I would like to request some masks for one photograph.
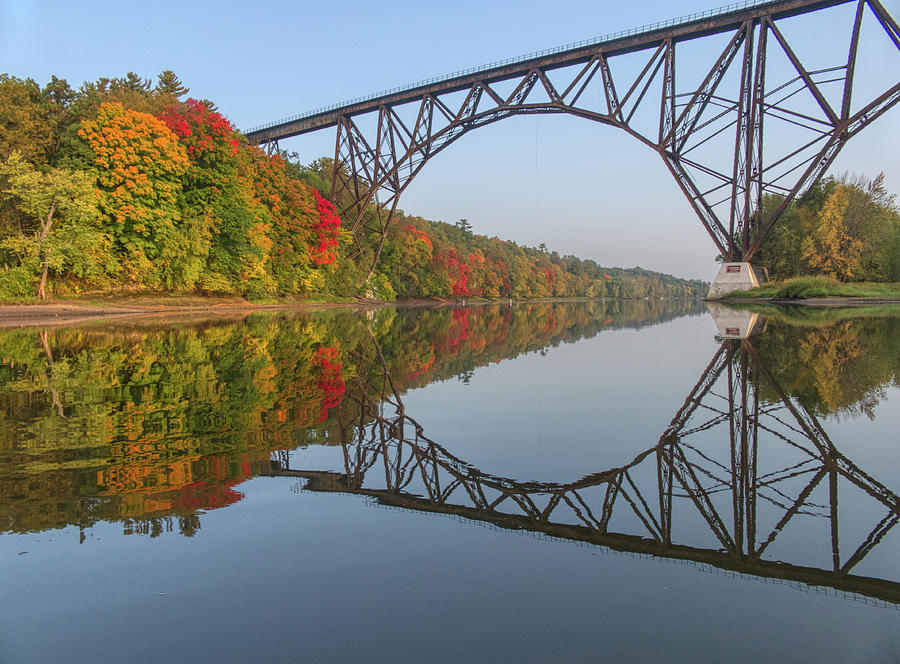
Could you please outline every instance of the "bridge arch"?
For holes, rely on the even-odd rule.
[[[852,96],[863,22],[877,23],[880,35],[866,34],[866,39],[884,38],[900,54],[900,27],[879,0],[747,0],[718,10],[506,61],[323,109],[248,132],[251,142],[266,143],[331,126],[336,127],[332,197],[344,202],[340,211],[353,233],[359,251],[374,245],[376,263],[400,195],[430,159],[471,131],[518,114],[568,114],[618,128],[658,153],[720,253],[730,261],[749,261],[791,201],[821,177],[847,141],[900,100],[900,85],[894,77],[883,92],[861,102]],[[833,46],[829,66],[808,64],[793,45],[783,24],[792,18],[845,5],[852,18],[846,27],[848,48]],[[683,44],[715,35],[722,36],[725,47],[706,63],[682,62]],[[765,220],[757,215],[764,194],[781,196],[781,205]],[[700,83],[680,90],[685,67],[702,68]],[[623,74],[616,64],[628,56],[644,63],[634,72]],[[635,117],[652,113],[656,121],[639,125]],[[362,115],[376,119],[363,129]],[[708,149],[718,142],[719,152]]]

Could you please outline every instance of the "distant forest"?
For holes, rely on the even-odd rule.
[[[375,271],[369,274],[375,257],[371,248],[360,251],[337,213],[345,201],[331,201],[332,161],[323,159],[305,167],[284,153],[270,156],[248,142],[209,100],[196,100],[173,72],[165,71],[152,82],[132,73],[120,78],[102,78],[74,89],[56,76],[43,87],[32,80],[0,74],[0,297],[14,300],[93,292],[184,292],[239,295],[255,299],[288,298],[341,298],[364,294],[384,300],[399,298],[669,297],[690,298],[704,296],[707,284],[635,268],[625,270],[599,266],[594,262],[475,234],[466,220],[447,224],[399,214],[392,224]]]

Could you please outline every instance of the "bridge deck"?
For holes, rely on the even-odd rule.
[[[552,69],[565,67],[585,62],[599,53],[611,56],[652,48],[669,39],[678,42],[737,29],[744,21],[770,16],[775,19],[788,17],[846,3],[853,0],[772,0],[761,2],[746,0],[725,7],[660,23],[527,55],[416,83],[326,107],[250,129],[245,133],[250,142],[256,144],[295,136],[336,125],[341,116],[354,116],[370,112],[383,105],[396,105],[417,101],[427,94],[443,94],[468,89],[476,82],[493,83],[522,75],[535,66]]]

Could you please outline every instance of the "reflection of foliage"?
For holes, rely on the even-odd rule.
[[[153,536],[173,531],[189,537],[199,530],[202,511],[230,505],[242,498],[237,485],[268,466],[273,451],[291,449],[307,442],[329,443],[370,415],[362,404],[377,402],[386,368],[398,393],[457,376],[467,382],[479,366],[593,336],[606,329],[646,326],[701,309],[669,301],[652,300],[428,309],[382,310],[367,318],[347,311],[280,317],[261,313],[239,322],[206,323],[176,328],[144,326],[0,331],[0,522],[7,531],[28,532],[74,524],[86,529],[101,520],[122,522],[124,532]],[[872,414],[888,384],[900,385],[900,317],[842,320],[821,326],[794,326],[773,318],[752,344],[782,388],[816,414]],[[766,379],[758,381],[763,400],[780,401]]]
[[[315,384],[317,389],[324,395],[321,401],[319,422],[326,420],[330,409],[339,405],[343,399],[345,391],[345,383],[341,376],[341,370],[342,366],[339,360],[338,350],[333,347],[320,347],[316,352],[313,358],[313,369],[319,376]]]
[[[261,313],[241,322],[185,326],[0,331],[0,523],[14,531],[42,530],[74,523],[86,528],[99,520],[122,520],[127,532],[156,534],[173,529],[188,535],[199,529],[198,511],[225,506],[241,498],[234,485],[254,475],[274,450],[292,449],[305,440],[327,438],[345,421],[359,420],[359,391],[377,383],[375,372],[382,370],[371,340],[376,339],[399,392],[470,372],[487,363],[594,335],[603,329],[652,324],[692,310],[682,303],[658,301],[508,306],[491,305],[469,309],[383,310],[370,321],[349,311],[281,318]]]
[[[842,322],[831,327],[813,330],[804,338],[799,341],[798,352],[801,362],[809,367],[812,377],[812,381],[816,386],[822,409],[830,412],[839,409],[844,402],[844,390],[841,381],[847,363],[857,360],[862,352],[851,322]]]
[[[15,473],[2,479],[4,497],[31,492],[28,477],[44,477],[48,472],[78,475],[76,496],[94,496],[85,516],[87,521],[116,515],[125,518],[222,506],[240,498],[227,487],[250,476],[252,463],[268,458],[272,441],[289,448],[292,430],[315,425],[342,401],[341,385],[348,367],[341,364],[323,323],[287,321],[280,325],[263,316],[241,325],[163,330],[17,332],[0,335],[0,386],[0,435],[4,436],[0,452],[7,472],[14,467]],[[291,391],[286,384],[295,372],[310,376],[303,391]],[[270,418],[269,414],[276,402],[294,417]],[[326,351],[328,366],[311,375],[310,367],[323,366],[322,349]],[[52,514],[54,506],[38,501],[34,507]],[[291,361],[295,371],[278,372]]]
[[[900,385],[900,319],[896,316],[838,321],[818,327],[799,327],[777,323],[770,324],[763,341],[756,343],[763,359],[785,391],[796,396],[811,410],[819,414],[863,414],[873,418],[874,409],[884,397],[884,387],[891,384]],[[777,402],[777,395],[769,394],[763,381],[763,396]]]

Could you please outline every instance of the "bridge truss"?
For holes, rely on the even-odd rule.
[[[361,382],[353,392],[359,416],[353,423],[339,417],[344,473],[290,469],[288,453],[280,455],[266,475],[305,477],[307,490],[366,495],[387,506],[453,515],[494,526],[605,546],[615,550],[694,562],[733,572],[840,590],[900,605],[900,582],[854,573],[900,519],[900,498],[838,451],[814,414],[784,392],[749,341],[725,340],[656,444],[623,466],[597,472],[568,483],[521,481],[485,473],[461,460],[424,434],[423,427],[408,415],[386,369],[372,383]],[[791,525],[803,532],[827,532],[817,550],[778,549],[779,538],[790,539]],[[850,532],[845,534],[838,519],[838,485],[846,495],[854,493]],[[819,564],[789,562],[791,556]]]
[[[793,200],[821,177],[846,142],[900,100],[900,84],[894,71],[885,87],[860,100],[854,93],[860,41],[885,40],[900,53],[900,27],[879,0],[774,0],[697,18],[667,26],[538,55],[387,93],[381,96],[310,114],[248,132],[249,140],[262,144],[331,126],[337,127],[332,196],[354,235],[359,250],[374,245],[376,262],[401,194],[430,159],[471,130],[519,114],[569,114],[621,129],[659,154],[723,257],[749,262],[770,230]],[[816,55],[805,55],[790,34],[812,12],[841,10],[841,5],[852,5],[844,42],[821,44]],[[763,195],[776,195],[777,204],[760,216]],[[715,54],[703,53],[705,43],[716,45]]]

